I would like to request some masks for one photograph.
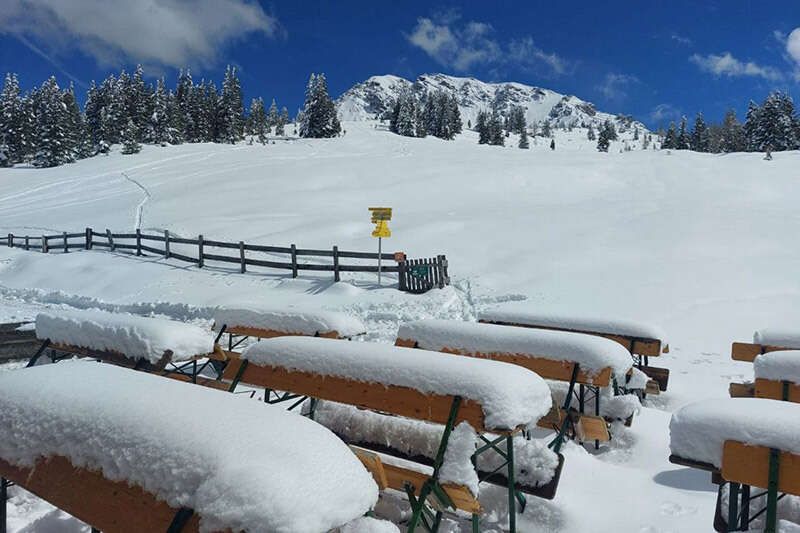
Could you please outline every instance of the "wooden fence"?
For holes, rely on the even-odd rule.
[[[166,231],[162,234],[146,234],[137,229],[134,233],[97,232],[87,227],[84,232],[34,236],[16,236],[11,233],[7,234],[7,245],[45,253],[56,252],[68,253],[72,250],[89,250],[100,248],[110,251],[122,251],[141,256],[151,254],[194,264],[202,268],[210,261],[237,265],[241,273],[246,273],[251,266],[290,271],[295,279],[301,271],[333,272],[334,281],[340,281],[341,272],[378,272],[378,253],[343,251],[334,246],[330,250],[297,248],[295,244],[285,247],[248,244],[242,241],[232,242],[209,240],[200,235],[195,239],[179,238]],[[444,255],[427,259],[407,260],[404,254],[381,253],[380,258],[383,263],[381,271],[387,273],[398,273],[398,289],[408,292],[422,293],[433,288],[442,288],[449,284],[448,265]],[[303,257],[320,258],[330,258],[325,262],[305,262],[298,260]],[[367,264],[350,264],[341,262],[348,259],[368,261]],[[260,259],[253,256],[260,253]]]

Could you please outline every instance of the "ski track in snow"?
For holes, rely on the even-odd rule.
[[[151,194],[149,190],[137,180],[130,177],[124,172],[121,172],[122,176],[143,191],[144,197],[137,206],[134,222],[134,230],[141,228],[143,217],[143,212],[145,204],[150,200]]]

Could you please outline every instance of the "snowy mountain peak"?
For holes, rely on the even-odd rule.
[[[337,101],[340,118],[346,121],[360,121],[380,118],[402,92],[411,91],[420,98],[432,91],[442,90],[456,96],[464,125],[475,122],[478,113],[482,110],[495,110],[504,115],[514,106],[521,106],[526,109],[526,117],[529,124],[548,122],[552,128],[587,127],[591,124],[595,129],[606,120],[614,122],[618,130],[625,131],[636,127],[643,132],[648,130],[642,123],[633,121],[630,117],[599,112],[593,104],[572,95],[564,95],[551,90],[515,82],[489,83],[469,77],[458,77],[438,73],[421,75],[413,82],[404,78],[392,75],[373,76],[349,89]]]

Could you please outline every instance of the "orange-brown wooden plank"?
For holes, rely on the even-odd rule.
[[[389,488],[405,492],[405,486],[408,482],[414,487],[416,495],[419,495],[421,488],[424,483],[430,476],[429,475],[386,463],[383,466],[386,476]],[[472,514],[479,514],[483,511],[479,502],[465,486],[450,484],[442,484],[442,486],[457,508]]]
[[[224,391],[228,391],[231,384],[227,382],[208,378],[198,377],[196,380],[196,384],[206,387]],[[171,373],[169,374],[163,374],[163,376],[171,379],[188,383],[192,383],[192,377],[187,375],[181,374]]]
[[[575,362],[567,361],[561,361],[520,354],[469,352],[463,350],[446,347],[439,351],[446,353],[471,357],[495,360],[509,363],[526,368],[533,371],[543,378],[560,381],[570,382]],[[595,374],[580,370],[576,382],[604,387],[609,385],[612,372],[610,366]],[[418,343],[414,340],[408,339],[397,339],[394,345],[404,347],[417,347]]]
[[[762,446],[751,446],[737,441],[729,440],[724,443],[721,473],[725,480],[736,482],[764,489],[767,489],[769,473],[769,448]],[[800,496],[800,455],[793,454],[788,452],[780,452],[779,468],[778,491]]]
[[[777,351],[791,350],[792,348],[786,347],[738,342],[732,343],[731,356],[733,360],[748,362],[753,362],[756,357],[761,354]]]
[[[576,433],[578,440],[582,442],[595,441],[608,442],[611,438],[606,421],[603,417],[588,415],[581,415],[575,426]]]
[[[58,343],[52,343],[47,347],[50,349],[99,359],[119,366],[132,367],[136,365],[137,360],[117,351],[109,350],[96,350],[91,348]],[[150,363],[156,369],[163,369],[171,359],[173,354],[168,349],[157,363]]]
[[[309,372],[287,370],[279,367],[265,366],[249,363],[241,377],[242,383],[309,396],[411,418],[444,424],[447,420],[453,399],[452,395],[425,394],[413,388],[358,381],[334,376],[325,376]],[[458,413],[457,422],[466,421],[479,432],[511,430],[516,428],[486,428],[484,424],[484,415],[481,405],[473,400],[463,399]],[[242,362],[232,360],[224,372],[224,379],[234,379]]]
[[[146,531],[166,531],[178,511],[138,486],[131,486],[127,482],[108,480],[99,472],[73,466],[65,457],[55,456],[47,459],[40,459],[33,468],[19,468],[0,459],[0,474],[25,489],[69,514],[105,533],[138,533]],[[196,532],[199,528],[199,518],[194,514],[182,532]]]
[[[755,381],[755,397],[760,398],[766,398],[778,400],[783,400],[783,382],[758,378]],[[788,390],[788,402],[800,403],[800,385],[793,383],[789,383]]]
[[[335,331],[318,332],[314,335],[309,335],[304,333],[288,331],[269,329],[240,326],[226,327],[225,332],[235,335],[253,337],[265,339],[270,338],[288,336],[313,336],[336,339],[340,338],[339,333]]]
[[[614,341],[620,344],[633,354],[641,355],[651,357],[657,357],[664,353],[669,353],[669,346],[664,344],[662,348],[662,341],[658,339],[641,339],[623,335],[587,330],[571,328],[565,328],[550,326],[532,325],[517,323],[497,321],[481,320],[481,322],[501,325],[558,331],[586,334],[606,338]]]
[[[372,475],[381,492],[389,486],[387,476],[382,462],[380,456],[372,452],[359,448],[351,446],[352,451],[365,467]]]
[[[743,398],[754,397],[755,393],[755,387],[753,383],[740,383],[732,382],[729,386],[729,394],[731,398]]]

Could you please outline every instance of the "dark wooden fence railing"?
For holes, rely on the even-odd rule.
[[[340,272],[378,272],[378,253],[343,251],[334,246],[330,250],[297,248],[295,244],[285,247],[248,244],[242,241],[232,242],[209,240],[200,235],[195,239],[179,238],[166,231],[162,234],[146,234],[137,229],[134,233],[113,233],[108,229],[100,233],[88,227],[84,232],[33,236],[16,236],[11,233],[7,234],[7,245],[45,253],[56,252],[68,253],[72,250],[89,250],[100,248],[112,251],[123,251],[140,256],[152,254],[191,263],[203,268],[207,261],[235,264],[243,274],[251,266],[291,271],[294,279],[300,271],[332,272],[335,281],[340,281]],[[423,293],[433,288],[442,288],[449,284],[448,264],[444,255],[426,259],[406,260],[405,254],[381,253],[382,271],[383,273],[398,273],[398,289],[413,293]],[[330,258],[330,262],[302,262],[302,257],[321,258]],[[366,264],[342,263],[343,259],[367,260]],[[196,247],[196,254],[186,255],[193,251],[186,248]],[[254,253],[265,254],[259,258],[253,257]]]

